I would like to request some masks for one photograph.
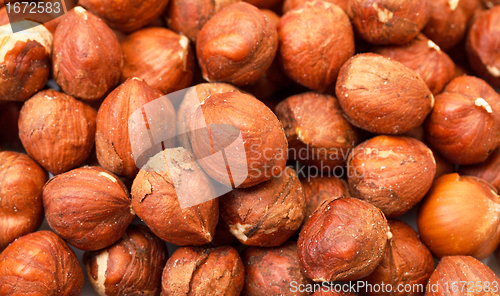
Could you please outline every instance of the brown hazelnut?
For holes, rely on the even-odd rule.
[[[424,295],[424,288],[429,278],[434,270],[434,263],[431,252],[427,248],[420,240],[417,233],[407,224],[401,221],[395,220],[389,220],[388,224],[393,237],[387,246],[386,250],[379,265],[372,273],[360,281],[366,281],[367,288],[364,292],[365,295],[405,296],[413,296]],[[375,292],[373,288],[369,288],[368,284],[373,286],[383,284],[392,286],[392,291]],[[410,292],[404,290],[400,291],[401,285],[405,287],[413,287]],[[420,290],[416,287],[422,287]]]
[[[416,37],[426,24],[430,15],[430,0],[413,0],[403,1],[377,0],[373,1],[367,0],[351,0],[348,5],[348,11],[354,27],[359,35],[364,39],[373,44],[404,44]]]
[[[304,4],[304,3],[313,1],[315,0],[284,0],[282,9],[284,14],[291,10],[296,8]],[[340,7],[343,11],[347,13],[348,5],[348,0],[323,0],[323,1],[332,3]]]
[[[500,242],[500,198],[497,194],[496,189],[484,180],[474,177],[462,176],[455,173],[442,176],[436,180],[425,198],[422,202],[417,217],[417,222],[419,233],[423,242],[437,258],[445,256],[458,255],[469,255],[481,260],[492,254]]]
[[[237,88],[229,84],[223,83],[202,83],[188,89],[179,107],[177,114],[177,130],[178,144],[190,151],[192,150],[189,138],[189,124],[191,119],[194,115],[198,107],[203,103],[205,99],[214,94],[229,92],[240,92]]]
[[[357,146],[350,154],[347,162],[349,187],[352,196],[366,201],[380,208],[387,217],[394,217],[404,214],[423,198],[432,184],[436,170],[436,164],[431,150],[421,142],[413,138],[389,136],[382,135],[372,138]]]
[[[149,150],[156,145],[158,151],[175,146],[175,132],[176,118],[175,111],[169,99],[159,91],[147,85],[142,79],[134,78],[127,80],[108,95],[101,105],[97,114],[96,143],[96,151],[100,166],[117,174],[128,177],[135,177],[142,165],[141,161],[145,163],[149,157],[157,153]],[[159,122],[168,128],[159,127]],[[162,141],[157,144],[153,141]],[[149,138],[151,132],[152,139]],[[141,160],[141,156],[146,159]]]
[[[103,21],[91,13],[80,7],[77,7],[69,11],[58,26],[54,35],[53,72],[54,77],[58,85],[68,94],[84,100],[95,100],[100,99],[119,83],[122,56],[118,41],[115,35]]]
[[[298,261],[297,252],[297,246],[296,242],[289,241],[280,246],[272,248],[267,248],[251,247],[245,250],[242,256],[243,263],[245,267],[245,282],[242,295],[246,296],[275,295],[281,295],[285,296],[300,295],[308,296],[311,293],[304,291],[294,291],[290,283],[294,282],[296,286],[310,284],[309,280],[301,273]]]
[[[242,0],[217,0],[213,1],[207,0],[199,1],[201,0],[171,0],[169,7],[166,12],[167,21],[169,28],[178,33],[184,35],[194,42],[196,42],[198,34],[205,23],[215,14],[225,7],[234,3],[241,1]]]
[[[10,23],[0,27],[0,44],[2,44],[0,54],[0,100],[19,101],[25,101],[35,93],[43,88],[49,76],[50,68],[50,60],[52,52],[53,36],[46,28],[30,21],[23,21],[17,24],[26,30],[13,33]]]
[[[500,57],[498,57],[498,44],[500,41],[500,6],[496,6],[481,13],[475,18],[467,36],[466,48],[468,60],[471,67],[483,78],[496,87],[500,87]]]
[[[62,238],[50,231],[40,231],[23,236],[8,246],[0,255],[0,294],[5,296],[24,295],[38,295],[55,296],[59,295],[72,296],[79,296],[84,283],[84,275],[77,258],[73,252],[67,245]]]
[[[434,95],[438,94],[442,91],[446,84],[454,78],[455,72],[455,65],[448,55],[440,49],[437,45],[422,34],[420,34],[409,42],[403,45],[397,46],[389,46],[376,48],[374,52],[386,56],[395,60],[419,74]]]
[[[336,85],[336,96],[349,121],[354,125],[373,133],[382,134],[402,134],[422,124],[434,105],[434,97],[422,78],[416,73],[397,61],[372,53],[358,54],[346,62],[341,68]]]
[[[301,183],[297,177],[296,172],[287,166],[280,175],[260,184],[247,188],[233,190],[220,198],[221,219],[228,224],[231,233],[243,244],[253,246],[274,247],[282,244],[289,239],[302,224],[304,218],[305,206],[305,198]]]
[[[305,217],[304,222],[308,220],[309,218],[323,201],[335,197],[350,197],[350,191],[349,193],[348,183],[344,180],[333,176],[331,177],[310,177],[306,179],[301,181],[305,196],[306,204]]]
[[[283,0],[243,0],[259,8],[273,8],[280,5]]]
[[[276,28],[279,22],[280,18],[280,17],[277,13],[271,10],[267,9],[260,9],[260,10],[271,23],[272,23]]]
[[[205,172],[217,181],[233,188],[249,187],[260,183],[280,174],[286,165],[287,142],[282,125],[273,112],[261,102],[252,96],[238,92],[228,92],[217,94],[213,94],[205,99],[192,117],[190,123],[190,140],[193,151]]]
[[[500,170],[500,148],[496,148],[492,153],[484,162],[474,165],[464,166],[460,166],[458,173],[462,175],[474,176],[482,179],[486,181],[496,188],[500,192],[500,174],[498,173]]]
[[[425,131],[426,137],[431,146],[450,162],[464,165],[482,162],[491,154],[500,143],[500,95],[483,80],[470,76],[461,76],[454,79],[447,85],[442,94],[437,96],[434,108],[425,123]]]
[[[0,253],[9,244],[17,238],[37,230],[41,224],[44,216],[43,212],[42,193],[43,186],[47,179],[47,174],[38,164],[25,154],[14,152],[5,151],[0,153],[0,199],[1,203],[0,210],[0,234]]]
[[[292,10],[283,15],[278,25],[279,45],[278,58],[286,75],[296,82],[318,92],[324,92],[336,79],[342,64],[354,54],[354,39],[351,24],[347,15],[339,7],[328,2],[318,1],[307,2],[301,7]]]
[[[83,6],[103,20],[112,28],[129,33],[141,28],[160,17],[167,6],[169,0],[150,0],[146,1],[120,0],[80,0],[79,4]]]
[[[123,182],[110,172],[99,167],[82,167],[56,176],[48,181],[44,187],[43,194],[43,202],[47,221],[50,227],[70,244],[82,250],[96,250],[104,248],[116,242],[123,234],[135,216],[131,204],[128,192]]]
[[[68,95],[52,90],[46,90],[37,93],[22,106],[19,118],[19,135],[23,145],[29,155],[39,163],[48,171],[54,174],[60,174],[78,166],[85,161],[93,149],[96,129],[96,110],[90,106]]]
[[[167,296],[179,296],[183,295],[187,296],[216,295],[239,295],[243,287],[245,278],[245,270],[241,259],[236,250],[229,246],[225,246],[217,248],[207,249],[196,247],[182,247],[176,250],[168,260],[163,272],[162,281],[162,295]]]
[[[142,79],[150,86],[159,90],[165,94],[174,92],[190,86],[193,78],[194,64],[194,56],[187,37],[175,33],[165,28],[152,27],[140,30],[130,35],[120,43],[124,59],[124,65],[122,71],[121,82],[133,77],[137,77]],[[177,106],[180,102],[172,101],[173,105]]]
[[[446,51],[452,48],[462,40],[466,33],[467,25],[480,1],[478,0],[438,0],[436,1],[429,1],[430,17],[428,22],[423,31],[423,33],[438,45],[441,49]]]
[[[475,296],[484,295],[498,295],[498,289],[500,280],[496,274],[487,266],[473,257],[465,256],[448,256],[441,259],[436,269],[431,276],[427,285],[425,296],[443,296],[448,295],[452,296],[467,295]]]
[[[358,144],[361,140],[358,129],[354,128],[346,119],[336,97],[314,93],[306,93],[292,96],[279,103],[276,108],[276,115],[282,122],[287,137],[289,149],[287,158],[292,159],[317,168],[322,171],[332,171],[338,167],[342,167],[345,165],[347,156],[354,146]]]
[[[388,240],[392,237],[386,219],[381,210],[370,204],[359,199],[346,197],[348,198],[332,198],[324,201],[310,217],[301,230],[298,241],[298,257],[302,273],[314,281],[334,281],[339,280],[346,281],[359,279],[368,275],[377,267],[383,256]]]
[[[219,215],[219,202],[215,194],[213,186],[208,178],[201,169],[192,155],[185,148],[172,148],[160,152],[151,158],[140,170],[133,183],[131,192],[133,208],[137,214],[156,235],[166,241],[178,245],[203,245],[212,241]]]
[[[255,82],[269,67],[274,59],[278,46],[278,35],[275,27],[264,15],[259,9],[245,2],[238,2],[224,8],[207,21],[199,33],[196,46],[198,60],[204,79],[211,82],[216,81],[228,82],[237,85],[244,85]]]
[[[158,295],[161,291],[161,276],[168,257],[167,249],[165,243],[151,232],[148,228],[142,225],[130,225],[120,240],[107,248],[97,251],[85,252],[83,259],[91,283],[95,291],[100,295],[106,296],[131,295],[142,295],[153,296]]]

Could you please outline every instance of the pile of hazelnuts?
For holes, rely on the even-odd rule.
[[[80,0],[78,5],[62,16],[40,25],[27,14],[20,25],[27,29],[13,33],[5,6],[0,11],[0,214],[0,295],[79,295],[87,279],[98,295],[445,295],[500,295],[500,280],[491,266],[480,261],[495,253],[500,261],[500,95],[495,88],[500,88],[500,4],[496,0],[150,0]],[[334,282],[364,283],[358,291],[333,290]],[[73,248],[85,251],[82,262],[76,258]],[[51,230],[37,231],[45,218]],[[169,256],[166,242],[178,248]],[[375,288],[384,284],[392,290]]]

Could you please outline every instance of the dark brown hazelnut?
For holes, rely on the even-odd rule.
[[[432,184],[436,170],[436,164],[431,150],[421,142],[412,138],[381,135],[368,140],[354,148],[348,159],[348,179],[350,191],[352,196],[366,201],[380,208],[387,217],[394,217],[404,214],[423,198]]]
[[[296,8],[304,4],[304,3],[313,1],[315,0],[284,0],[282,9],[284,14],[291,10]],[[340,7],[343,11],[347,13],[348,5],[348,0],[323,0],[323,1],[332,3]]]
[[[146,1],[122,0],[80,0],[79,4],[83,6],[106,22],[111,28],[130,33],[150,23],[159,17],[160,17],[170,0],[150,0]]]
[[[68,12],[58,26],[54,35],[53,68],[53,75],[58,85],[68,94],[84,100],[96,100],[100,99],[116,86],[119,81],[122,62],[121,50],[116,36],[102,20],[81,7],[76,7]]]
[[[484,295],[498,295],[500,280],[496,274],[487,266],[473,257],[465,256],[448,256],[441,259],[436,269],[431,276],[427,285],[425,296],[443,296],[448,295],[452,296],[467,295],[475,296]]]
[[[354,53],[354,39],[351,24],[347,15],[339,7],[328,2],[318,1],[307,2],[301,7],[291,10],[282,16],[278,25],[279,45],[278,58],[286,75],[296,82],[318,92],[323,92],[336,80],[341,67]]]
[[[227,6],[207,21],[199,33],[196,46],[197,55],[203,78],[210,82],[217,81],[228,82],[237,85],[245,85],[255,82],[269,67],[274,59],[278,48],[278,35],[275,27],[264,15],[259,9],[245,2],[240,2]]]
[[[301,181],[305,196],[306,204],[305,217],[304,222],[308,220],[310,215],[312,215],[318,207],[324,200],[336,197],[350,197],[350,191],[349,193],[348,183],[344,180],[333,176],[331,177],[310,177],[306,179]]]
[[[124,65],[122,71],[121,82],[133,77],[137,77],[142,79],[150,86],[157,89],[165,94],[168,94],[183,89],[190,86],[192,82],[195,62],[193,52],[187,37],[177,34],[165,28],[152,27],[140,30],[130,35],[120,43],[124,59]],[[176,106],[181,102],[173,101],[173,105]]]
[[[29,234],[18,239],[8,246],[0,255],[0,293],[5,296],[24,295],[37,295],[56,296],[60,295],[71,296],[76,296],[80,295],[84,282],[84,275],[77,258],[62,238],[50,231],[41,231]]]
[[[438,0],[436,1],[429,1],[430,15],[429,21],[423,30],[423,33],[438,45],[441,49],[446,51],[452,48],[462,40],[466,33],[467,25],[473,14],[476,7],[481,4],[479,0]]]
[[[430,0],[413,0],[403,1],[377,0],[373,1],[369,0],[351,0],[348,5],[348,11],[354,27],[359,35],[364,39],[373,44],[404,44],[416,37],[426,24],[430,15]]]
[[[417,233],[407,224],[401,221],[395,220],[389,220],[388,224],[393,237],[387,246],[386,250],[378,267],[368,276],[360,281],[365,281],[367,287],[363,294],[367,295],[404,296],[415,296],[424,295],[425,291],[424,287],[434,270],[434,263],[431,252],[427,248],[420,240]],[[368,285],[372,287],[383,284],[391,286],[391,291],[377,292]],[[400,287],[412,287],[411,291],[405,290]],[[416,288],[421,286],[421,289]]]
[[[213,0],[215,1],[207,0],[171,0],[169,7],[167,10],[166,14],[168,26],[174,31],[187,37],[192,41],[196,42],[198,34],[205,23],[215,14],[225,7],[234,3],[241,1],[242,0]]]
[[[422,78],[416,73],[397,61],[372,53],[358,54],[346,62],[341,68],[336,85],[336,96],[349,121],[354,125],[373,133],[382,134],[402,134],[422,124],[434,105],[434,97]]]
[[[478,164],[474,165],[464,166],[460,166],[458,173],[462,175],[474,176],[482,179],[486,181],[495,187],[500,192],[500,148],[496,148],[492,153],[486,160]]]
[[[456,164],[474,164],[484,161],[497,147],[500,143],[500,95],[484,81],[478,78],[470,76],[461,76],[454,79],[447,85],[442,94],[437,96],[434,108],[425,123],[425,132],[427,140],[433,148],[449,161]]]
[[[48,171],[54,174],[60,174],[78,166],[85,161],[93,149],[96,130],[96,110],[90,106],[68,95],[52,90],[46,90],[37,93],[23,105],[19,118],[19,135],[23,145],[29,155],[39,163]]]
[[[340,280],[344,281],[355,280],[365,277],[375,270],[382,258],[388,241],[392,237],[386,219],[381,210],[370,204],[359,199],[346,197],[348,198],[332,198],[324,201],[310,217],[301,230],[298,241],[298,257],[302,273],[308,278],[318,282]]]
[[[49,76],[50,68],[50,61],[52,53],[53,35],[44,27],[30,21],[21,21],[18,25],[25,30],[13,33],[10,23],[0,26],[0,42],[1,46],[0,57],[0,101],[4,100],[13,101],[25,101],[35,93],[43,88]]]
[[[307,165],[315,167],[322,171],[332,171],[337,168],[345,166],[347,156],[354,146],[360,143],[361,139],[359,131],[350,124],[346,119],[337,99],[332,96],[313,93],[306,93],[292,96],[279,103],[276,108],[276,114],[282,123],[287,137],[289,149],[287,158],[302,162]]]
[[[273,8],[280,5],[283,0],[243,0],[259,8]]]
[[[227,246],[217,248],[207,249],[196,247],[182,247],[176,250],[168,260],[163,272],[162,281],[162,295],[167,296],[180,296],[225,295],[240,295],[242,289],[244,284],[245,276],[244,266],[240,257],[235,249]]]
[[[38,164],[25,154],[14,152],[5,151],[0,153],[0,199],[1,203],[0,210],[0,234],[0,252],[4,250],[9,244],[17,238],[37,230],[41,224],[44,217],[42,198],[42,190],[47,178],[47,174]]]
[[[500,41],[500,6],[495,6],[495,7],[480,13],[475,19],[468,33],[466,47],[467,55],[470,66],[483,78],[496,87],[500,87],[500,58],[498,55],[498,44]]]
[[[440,49],[434,42],[423,35],[424,34],[420,34],[409,42],[403,45],[397,46],[393,46],[379,47],[373,52],[386,56],[399,62],[418,73],[434,95],[439,94],[448,83],[454,78],[455,72],[455,67],[454,63],[447,54]]]
[[[219,94],[213,94],[204,100],[191,119],[190,126],[190,142],[198,161],[207,174],[222,184],[236,188],[249,187],[260,183],[280,174],[286,165],[287,141],[282,125],[273,112],[261,102],[252,96],[238,92],[228,92]]]
[[[47,221],[50,227],[70,244],[82,250],[96,250],[104,248],[116,242],[123,234],[128,226],[135,217],[128,192],[123,182],[110,172],[99,167],[82,167],[56,176],[48,181],[44,187],[43,194],[43,202]]]
[[[219,203],[211,182],[199,166],[193,156],[183,148],[172,148],[160,152],[151,158],[140,170],[133,183],[131,192],[132,198],[132,205],[136,213],[157,236],[166,241],[178,245],[203,245],[212,241],[219,216]]]
[[[233,190],[220,198],[221,219],[228,224],[231,233],[243,244],[253,246],[274,247],[282,244],[289,239],[302,224],[304,218],[305,206],[305,198],[301,183],[297,177],[296,172],[287,166],[280,175],[260,184],[247,188]]]
[[[161,281],[162,273],[168,257],[167,248],[164,242],[156,236],[146,227],[142,225],[130,225],[120,240],[108,247],[97,251],[85,252],[83,259],[90,282],[97,294],[104,296],[135,295],[153,296],[161,294]]]
[[[117,174],[128,177],[134,177],[148,158],[157,153],[150,150],[157,146],[156,152],[168,148],[175,147],[175,133],[176,117],[174,108],[167,96],[146,84],[142,79],[133,78],[127,80],[108,95],[101,105],[97,114],[96,143],[96,151],[100,166]],[[160,123],[169,128],[160,128]]]
[[[245,267],[245,284],[241,295],[248,296],[273,295],[296,296],[302,295],[307,296],[311,293],[304,291],[293,291],[292,282],[296,286],[310,284],[309,280],[301,273],[298,261],[297,252],[297,242],[289,241],[280,246],[272,248],[251,247],[245,250],[242,256],[243,263]]]

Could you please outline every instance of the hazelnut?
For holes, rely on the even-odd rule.
[[[168,26],[174,31],[187,37],[192,41],[196,42],[198,34],[205,23],[215,14],[225,7],[242,0],[217,0],[213,1],[205,0],[202,1],[198,0],[171,0],[169,7],[166,12]]]
[[[490,83],[496,87],[500,87],[500,59],[497,54],[498,50],[498,44],[500,41],[500,6],[497,6],[480,13],[475,19],[467,35],[466,50],[469,63],[473,70]]]
[[[131,192],[133,208],[137,214],[156,235],[166,241],[178,245],[203,245],[212,241],[219,215],[219,203],[212,184],[196,162],[193,156],[183,148],[172,148],[160,152],[151,158],[140,170],[133,183]]]
[[[500,96],[483,80],[470,76],[461,76],[454,79],[447,85],[442,94],[437,96],[435,105],[425,124],[425,131],[426,137],[431,146],[450,162],[464,165],[482,162],[491,154],[500,143]]]
[[[495,188],[485,181],[476,177],[460,176],[456,173],[443,176],[436,180],[422,203],[418,213],[417,222],[419,233],[423,242],[437,258],[445,256],[458,255],[469,255],[481,260],[492,254],[500,242],[500,199]]]
[[[50,227],[70,244],[82,250],[96,250],[104,248],[116,242],[123,234],[135,216],[131,204],[128,192],[123,182],[110,172],[99,167],[82,167],[56,176],[48,181],[44,187],[43,194],[43,202],[47,221]]]
[[[328,2],[318,1],[307,2],[301,7],[292,10],[283,15],[278,25],[279,45],[278,58],[286,75],[296,82],[318,92],[324,92],[328,86],[335,82],[342,64],[354,54],[354,39],[351,24],[347,15],[339,7]]]
[[[278,47],[278,35],[275,27],[264,15],[259,9],[245,2],[238,2],[224,8],[207,21],[199,33],[196,45],[196,49],[198,60],[204,79],[211,82],[216,81],[228,82],[237,85],[244,85],[255,82],[270,66],[276,54]]]
[[[346,281],[360,279],[370,274],[378,265],[382,258],[388,241],[392,236],[388,226],[387,221],[381,210],[370,204],[361,200],[347,197],[348,198],[332,198],[324,201],[310,217],[301,230],[298,241],[298,257],[302,273],[314,281],[334,281],[339,280]]]
[[[111,30],[102,20],[79,6],[69,11],[58,26],[54,35],[53,74],[58,85],[68,94],[84,100],[95,100],[100,99],[119,83],[122,60],[121,52],[117,38]]]
[[[175,146],[175,128],[176,120],[175,111],[169,99],[157,90],[147,85],[142,79],[134,78],[127,80],[108,95],[101,105],[97,114],[96,145],[96,152],[99,163],[102,167],[122,176],[135,177],[139,170],[142,155],[146,162],[148,157],[157,154],[147,150],[152,146],[154,141],[163,141],[155,144],[161,146],[157,151]],[[165,128],[158,125],[160,119]],[[149,156],[138,154],[148,152]],[[152,139],[148,137],[150,132]]]
[[[90,281],[95,291],[100,295],[112,296],[113,295],[148,295],[153,296],[158,295],[161,291],[161,280],[162,272],[168,257],[167,250],[165,243],[151,232],[148,228],[142,225],[130,225],[120,240],[107,248],[97,251],[85,252],[83,259]]]
[[[372,1],[366,0],[353,0],[348,2],[348,11],[354,27],[359,35],[364,39],[373,44],[404,44],[416,37],[426,24],[430,15],[430,0],[411,0],[400,2],[401,1],[379,0]]]
[[[380,47],[374,50],[375,52],[382,55],[393,59],[401,63],[405,66],[415,71],[424,81],[434,95],[439,94],[448,83],[454,78],[455,72],[455,65],[448,55],[440,49],[441,48],[422,34],[420,34],[412,40],[404,45]]]
[[[38,164],[25,154],[14,152],[5,151],[0,153],[0,199],[1,203],[0,210],[0,215],[2,218],[0,222],[0,252],[9,244],[17,238],[37,230],[41,224],[43,219],[42,189],[47,179],[47,174]]]
[[[498,192],[500,189],[500,174],[498,173],[500,170],[500,148],[496,148],[491,154],[484,162],[474,165],[464,166],[460,166],[458,173],[462,175],[474,176],[482,179],[486,181],[496,188]]]
[[[177,114],[177,136],[180,145],[190,151],[192,150],[189,138],[189,124],[191,119],[194,115],[198,107],[203,103],[205,99],[214,94],[229,92],[240,92],[237,88],[229,84],[223,83],[202,83],[188,89],[179,107]]]
[[[294,170],[287,166],[280,175],[260,184],[247,188],[233,190],[220,198],[221,219],[228,224],[231,233],[243,244],[253,246],[274,247],[282,244],[291,237],[302,224],[304,218],[305,204],[305,199],[303,190],[300,182]]]
[[[313,0],[284,0],[282,9],[284,14],[291,10],[296,8],[308,2],[315,1]],[[323,1],[332,3],[340,7],[343,11],[347,13],[348,5],[348,0],[323,0]]]
[[[241,259],[236,250],[228,245],[223,247],[207,249],[196,247],[182,247],[176,250],[168,260],[163,272],[162,281],[162,295],[168,296],[175,295],[188,295],[192,296],[211,295],[239,295],[243,287],[245,278],[245,270]]]
[[[355,126],[362,128],[370,132],[380,134],[402,134],[422,124],[434,105],[434,97],[425,83],[417,73],[398,62],[373,53],[358,54],[346,62],[341,68],[336,85],[336,96],[349,121]]]
[[[10,23],[0,26],[0,44],[2,44],[0,54],[0,101],[4,100],[13,101],[25,101],[35,93],[43,88],[49,76],[50,68],[50,60],[52,52],[53,36],[45,27],[30,21],[23,21],[16,24],[27,29],[13,34]]]
[[[243,0],[259,8],[273,8],[280,5],[283,0]]]
[[[468,22],[472,18],[474,11],[479,4],[480,6],[480,1],[476,0],[438,0],[436,1],[429,1],[430,18],[427,24],[423,30],[423,33],[438,45],[441,49],[446,51],[452,48],[462,40],[466,32]]]
[[[46,90],[37,93],[23,105],[19,117],[19,136],[28,154],[44,167],[48,171],[54,174],[60,174],[78,166],[86,160],[93,149],[96,129],[96,110],[84,103],[68,95],[52,90]]]
[[[280,18],[280,17],[277,13],[271,10],[267,9],[260,9],[260,10],[271,23],[272,23],[276,28],[279,22]]]
[[[190,140],[193,151],[205,172],[217,181],[233,188],[249,187],[260,183],[280,174],[286,163],[287,142],[282,125],[273,112],[261,102],[252,96],[238,92],[228,92],[217,94],[213,94],[205,99],[192,117],[190,123]]]
[[[332,171],[338,167],[344,166],[346,161],[347,156],[352,148],[360,142],[361,138],[358,131],[344,118],[344,114],[336,98],[332,96],[313,93],[306,93],[292,96],[279,103],[276,108],[276,115],[282,122],[287,137],[289,149],[288,156],[289,158],[317,168],[322,171]]]
[[[81,5],[96,15],[108,24],[111,28],[129,33],[135,31],[157,19],[163,12],[167,6],[169,0],[150,0],[146,1],[120,0],[80,0],[78,5]]]
[[[306,203],[305,213],[305,217],[304,222],[308,220],[309,218],[323,201],[335,197],[350,197],[350,191],[349,193],[348,183],[344,180],[333,176],[331,177],[309,177],[306,179],[301,181],[304,192]]]
[[[431,150],[421,142],[412,138],[381,135],[368,140],[354,148],[347,161],[349,186],[352,196],[366,201],[380,208],[387,217],[394,217],[404,214],[423,198],[432,184],[436,170],[436,164]]]
[[[40,231],[23,236],[16,240],[5,249],[0,255],[0,293],[5,296],[14,295],[41,295],[54,296],[59,295],[76,296],[80,295],[84,282],[84,275],[77,258],[62,238],[50,231]]]
[[[434,270],[434,263],[431,252],[427,248],[420,240],[417,233],[407,224],[401,221],[395,220],[389,220],[388,224],[393,237],[387,246],[386,250],[378,267],[368,276],[361,280],[373,286],[384,284],[393,287],[393,291],[375,292],[374,289],[366,288],[364,295],[408,296],[413,296],[424,295],[424,290],[413,289],[409,292],[398,292],[396,288],[400,285],[415,287],[425,287],[429,278]]]
[[[448,256],[441,259],[436,269],[431,276],[428,282],[425,295],[430,296],[461,295],[498,295],[498,286],[500,280],[496,274],[487,266],[473,257],[465,256]]]
[[[130,35],[120,43],[124,59],[124,65],[122,71],[121,82],[133,77],[137,77],[142,79],[150,86],[166,94],[174,92],[190,86],[193,78],[194,64],[194,57],[187,37],[175,33],[165,28],[152,27],[140,30]],[[179,102],[173,101],[173,105],[177,106]]]
[[[242,256],[243,263],[245,267],[245,282],[242,294],[246,296],[261,295],[302,295],[306,296],[311,294],[305,291],[301,292],[292,292],[290,283],[295,282],[297,286],[310,284],[309,280],[301,273],[297,256],[297,246],[296,242],[289,241],[280,246],[272,248],[267,248],[251,247],[245,250]]]

